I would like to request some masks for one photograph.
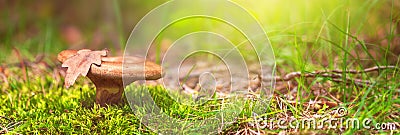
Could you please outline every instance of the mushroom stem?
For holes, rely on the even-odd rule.
[[[124,91],[122,80],[118,79],[105,78],[101,78],[97,77],[90,73],[87,75],[94,84],[96,88],[96,103],[103,107],[104,107],[107,105],[115,105],[121,103],[122,99],[121,98]]]

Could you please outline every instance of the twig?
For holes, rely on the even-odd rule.
[[[300,77],[304,77],[308,78],[311,77],[311,78],[320,76],[322,77],[341,78],[342,78],[341,74],[338,73],[345,73],[356,74],[365,73],[369,72],[378,71],[382,69],[390,69],[399,70],[400,68],[395,66],[376,66],[374,67],[368,68],[364,70],[360,71],[354,70],[346,70],[348,71],[336,70],[318,71],[316,71],[309,73],[302,74],[301,72],[292,72],[288,74],[287,74],[283,77],[277,76],[279,77],[269,78],[263,78],[264,81],[272,81],[273,79],[277,81],[289,81],[294,79],[295,78]],[[366,80],[358,80],[357,78],[356,82],[367,83],[369,82],[362,82]]]
[[[369,68],[362,70],[348,70],[346,71],[338,70],[324,71],[327,72],[342,73],[347,73],[354,74],[365,73],[369,72],[378,71],[382,69],[393,69],[397,70],[395,69],[399,70],[400,68],[395,66],[376,66],[374,67]],[[322,70],[321,72],[323,72]]]
[[[340,70],[333,70],[319,71],[315,71],[310,73],[292,72],[282,77],[279,76],[271,78],[263,78],[263,81],[270,81],[274,80],[277,82],[286,81],[290,81],[296,78],[301,77],[310,78],[321,77],[325,77],[332,78],[332,81],[340,83],[352,84],[363,87],[367,85],[373,84],[369,81],[360,79],[353,79],[349,78],[341,79],[343,78],[341,74],[342,73],[356,74],[365,73],[382,70],[383,69],[390,69],[399,70],[400,68],[395,66],[376,66],[374,67],[373,67],[358,71],[359,70],[348,70],[344,71]]]
[[[23,121],[17,122],[13,122],[13,120],[11,120],[11,119],[4,116],[0,116],[0,119],[6,119],[9,123],[5,126],[4,127],[1,123],[0,126],[0,134],[6,134],[13,130],[15,126],[19,126],[22,122]]]

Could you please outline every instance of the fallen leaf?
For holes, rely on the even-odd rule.
[[[102,56],[107,56],[108,50],[94,51],[93,51],[86,49],[82,49],[84,50],[79,50],[75,55],[68,58],[62,65],[62,67],[66,67],[68,68],[66,73],[65,80],[65,87],[68,88],[72,85],[73,85],[79,75],[86,76],[88,73],[92,64],[101,65],[101,60]]]

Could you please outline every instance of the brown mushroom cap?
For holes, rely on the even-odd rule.
[[[162,77],[161,73],[162,71],[160,66],[152,62],[146,61],[145,64],[143,60],[134,62],[124,63],[120,60],[124,59],[121,57],[108,57],[114,59],[114,61],[113,62],[109,61],[102,61],[102,63],[100,66],[92,64],[90,71],[88,72],[93,76],[104,78],[115,79],[125,79],[125,84],[129,84],[137,80],[156,80]],[[136,57],[128,57],[125,59],[129,59],[132,58],[136,59]]]
[[[130,57],[103,57],[101,65],[96,65],[92,64],[89,74],[94,77],[98,77],[112,79],[119,79],[123,78],[130,81],[124,82],[127,84],[137,80],[156,80],[162,77],[162,70],[161,66],[149,61],[145,61],[142,58],[129,56]],[[61,63],[65,61],[70,57],[76,55],[78,51],[76,50],[65,50],[58,54],[58,59]],[[124,70],[122,70],[122,66],[124,66]]]

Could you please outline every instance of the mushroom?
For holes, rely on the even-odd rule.
[[[125,56],[125,61],[123,57],[101,57],[101,65],[91,64],[87,77],[95,84],[96,88],[96,102],[102,106],[118,104],[122,101],[121,99],[124,88],[126,86],[137,80],[156,80],[162,77],[162,67],[152,62],[146,61],[144,59],[137,57]],[[64,50],[58,54],[58,60],[63,63],[69,58],[78,54],[78,50]],[[122,72],[122,66],[124,66],[124,75]],[[142,67],[144,63],[145,67]],[[123,80],[124,77],[125,83]],[[123,65],[123,61],[125,64]]]

